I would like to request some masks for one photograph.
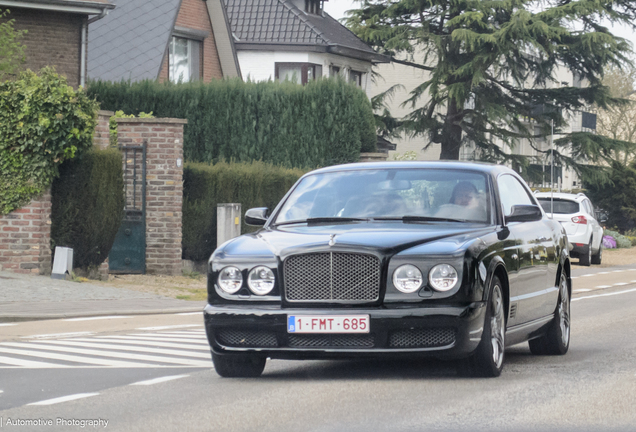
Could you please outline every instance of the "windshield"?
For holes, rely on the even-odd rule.
[[[553,204],[554,214],[571,214],[579,212],[579,203],[574,201],[559,199],[554,199]],[[545,212],[550,213],[551,211],[551,204],[549,198],[539,198],[538,200],[540,204],[543,208]]]
[[[380,169],[373,170],[345,171],[311,175],[302,180],[287,199],[277,217],[275,224],[305,221],[318,218],[338,218],[375,219],[379,218],[398,219],[405,217],[425,217],[484,223],[490,222],[490,202],[485,175],[473,172],[444,169]]]

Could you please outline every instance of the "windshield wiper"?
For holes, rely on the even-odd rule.
[[[426,222],[468,222],[468,220],[455,219],[449,218],[434,217],[424,216],[412,216],[408,215],[401,217],[374,217],[373,220],[400,220],[406,222],[417,222],[421,221]]]
[[[350,222],[369,221],[369,218],[342,217],[315,217],[313,218],[308,218],[304,220],[297,220],[287,221],[275,224],[275,226],[305,223],[309,224],[318,223],[345,223]]]

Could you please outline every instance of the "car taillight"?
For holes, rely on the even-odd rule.
[[[573,223],[580,224],[587,224],[588,221],[587,220],[585,216],[576,216],[571,219]]]

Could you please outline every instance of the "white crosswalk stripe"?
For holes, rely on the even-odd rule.
[[[45,339],[35,338],[28,340],[13,341],[0,343],[0,369],[15,368],[41,369],[46,368],[187,368],[212,368],[208,343],[204,331],[183,330],[175,333],[139,333],[122,335],[65,337]]]

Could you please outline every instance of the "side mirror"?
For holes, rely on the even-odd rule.
[[[601,210],[597,210],[595,213],[595,217],[599,223],[606,223],[608,219],[607,214],[607,212]]]
[[[262,226],[266,223],[268,218],[267,216],[268,208],[266,207],[259,208],[253,208],[246,211],[245,216],[245,224],[252,226]]]
[[[512,208],[512,214],[506,217],[506,223],[517,222],[524,222],[537,221],[542,219],[542,214],[541,210],[538,206],[532,205],[514,205]]]

